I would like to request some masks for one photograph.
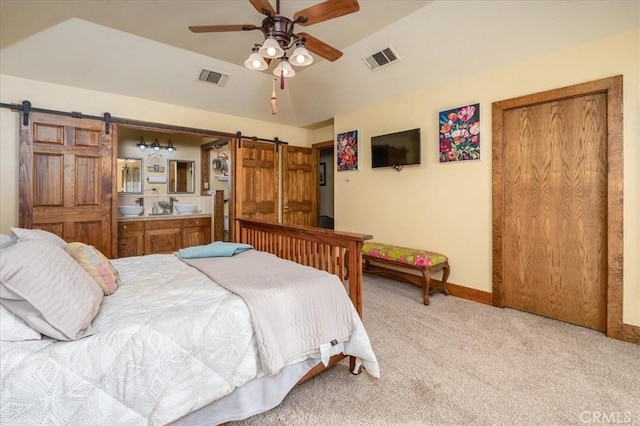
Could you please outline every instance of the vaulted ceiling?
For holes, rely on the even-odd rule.
[[[243,64],[253,45],[264,39],[260,31],[195,34],[188,30],[188,25],[249,24],[259,25],[263,17],[245,0],[222,1],[206,0],[0,0],[0,70],[2,74],[148,99],[222,113],[302,127],[313,127],[331,120],[335,115],[418,90],[463,79],[468,76],[640,27],[640,1],[541,1],[359,0],[360,11],[331,20],[295,30],[307,32],[345,53],[338,61],[330,62],[314,55],[314,63],[287,80],[284,91],[277,88],[278,114],[272,116],[269,105],[274,77],[270,70],[257,72],[246,69]],[[372,72],[362,58],[390,46],[397,52],[401,61]],[[203,68],[230,75],[223,88],[198,81],[198,75]],[[298,10],[315,5],[321,1],[281,0],[281,14],[290,17]]]

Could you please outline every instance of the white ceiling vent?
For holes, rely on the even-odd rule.
[[[221,72],[204,69],[202,69],[199,75],[198,80],[204,82],[213,84],[220,87],[224,87],[229,77],[229,75]]]
[[[370,56],[362,58],[369,68],[373,71],[378,69],[389,65],[400,60],[399,56],[396,53],[391,46],[381,51],[373,54]]]

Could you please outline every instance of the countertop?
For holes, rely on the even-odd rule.
[[[211,218],[212,214],[210,213],[197,212],[195,213],[190,213],[159,215],[153,215],[131,216],[118,216],[118,222],[129,222],[146,221],[169,220],[174,220],[194,218]]]

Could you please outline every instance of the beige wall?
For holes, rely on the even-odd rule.
[[[375,239],[380,241],[440,251],[448,255],[452,266],[450,282],[490,292],[492,287],[491,150],[491,103],[497,101],[621,74],[624,80],[624,323],[640,325],[640,199],[640,98],[640,31],[635,31],[486,74],[443,86],[435,86],[408,96],[335,117],[335,132],[360,130],[360,171],[337,172],[335,178],[335,207],[336,229],[373,234]],[[478,102],[481,109],[481,160],[454,164],[438,164],[438,111]],[[391,169],[371,169],[370,137],[375,135],[417,127],[422,129],[422,164],[397,172]]]

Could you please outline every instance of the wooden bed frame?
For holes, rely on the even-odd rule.
[[[288,225],[241,218],[235,219],[234,238],[236,242],[251,244],[255,249],[273,254],[281,258],[328,272],[337,275],[344,283],[346,280],[348,294],[358,314],[362,317],[362,247],[365,241],[371,239],[371,235],[344,232],[297,225]],[[307,373],[298,383],[302,383],[343,359],[347,355],[342,354],[331,357],[327,368],[320,364]],[[355,358],[350,356],[350,371],[355,371]]]

